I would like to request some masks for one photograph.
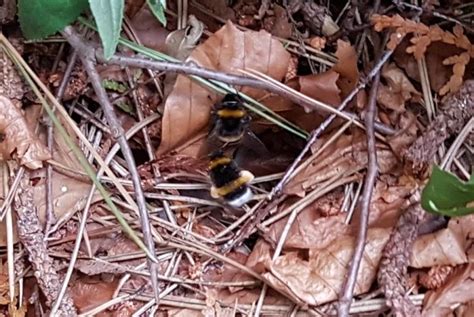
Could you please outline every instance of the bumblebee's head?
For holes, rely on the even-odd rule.
[[[227,93],[229,94],[226,94],[221,102],[224,103],[232,104],[237,103],[243,103],[243,101],[241,97],[237,94],[231,93]]]

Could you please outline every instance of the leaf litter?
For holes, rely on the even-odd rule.
[[[161,300],[159,313],[175,316],[234,316],[251,313],[263,297],[261,316],[290,314],[295,303],[304,315],[314,308],[328,313],[341,292],[353,255],[359,220],[359,189],[368,164],[365,132],[353,126],[338,130],[345,122],[337,119],[318,140],[284,188],[286,197],[243,245],[223,255],[219,253],[221,244],[238,231],[244,213],[234,213],[221,206],[212,205],[207,194],[206,162],[198,156],[207,133],[210,109],[222,96],[183,75],[166,74],[164,91],[171,91],[168,96],[155,96],[149,73],[132,72],[137,84],[138,99],[132,98],[133,91],[125,91],[126,102],[142,108],[147,116],[158,109],[164,116],[152,136],[161,143],[152,147],[157,160],[143,158],[146,137],[140,135],[134,149],[141,166],[139,170],[147,196],[149,206],[154,235],[165,239],[160,248],[160,287],[173,289]],[[386,247],[399,218],[407,210],[409,197],[426,182],[426,177],[406,168],[407,150],[428,132],[436,133],[438,120],[429,126],[423,108],[426,102],[420,82],[425,85],[415,62],[425,56],[432,93],[449,94],[459,90],[469,73],[472,48],[471,37],[459,27],[447,28],[415,22],[395,15],[375,17],[375,31],[394,30],[388,47],[396,50],[391,60],[381,70],[382,81],[377,90],[377,120],[397,130],[396,134],[377,138],[378,175],[371,203],[367,239],[354,291],[356,298],[353,307],[369,302],[365,296],[384,286],[376,279]],[[337,107],[372,67],[365,42],[346,35],[355,33],[340,23],[342,29],[332,38],[309,22],[310,11],[287,15],[286,9],[270,2],[268,7],[247,3],[230,6],[222,0],[214,9],[231,18],[222,27],[199,6],[191,3],[191,11],[216,33],[207,33],[196,47],[176,48],[188,64],[240,75],[239,70],[256,70],[288,85],[307,96]],[[85,313],[119,296],[132,296],[98,314],[130,316],[152,299],[148,273],[138,249],[119,229],[98,195],[94,195],[83,244],[68,288],[78,312]],[[422,316],[444,316],[456,309],[468,312],[474,300],[468,291],[472,287],[473,231],[472,215],[449,219],[447,226],[417,235],[405,270],[417,277],[406,296],[410,301],[416,292],[423,292]],[[40,220],[44,222],[46,209],[46,176],[40,165],[51,159],[64,169],[53,170],[53,211],[60,223],[53,233],[48,251],[56,257],[54,268],[62,274],[67,266],[77,231],[77,212],[83,210],[91,184],[71,175],[71,171],[81,172],[78,161],[56,133],[51,156],[46,150],[43,133],[38,137],[27,122],[36,122],[35,115],[12,105],[25,100],[22,82],[17,93],[6,93],[9,107],[27,128],[22,129],[30,147],[35,144],[45,152],[32,160],[20,141],[4,143],[3,159],[17,159],[20,164],[39,167],[32,180],[33,199]],[[271,189],[280,175],[302,147],[271,124],[255,116],[252,128],[270,150],[270,159],[239,153],[235,158],[258,176],[252,187],[261,201]],[[319,127],[327,113],[302,108],[284,98],[253,88],[236,86],[240,90],[307,131]],[[142,6],[134,8],[129,26],[146,46],[167,51],[165,37],[175,28],[158,25],[142,1]],[[309,56],[321,58],[316,51],[334,52],[337,61],[331,68],[317,64],[320,70],[309,75],[299,73],[301,58],[293,51],[270,34],[269,30],[283,38],[314,43]],[[99,122],[101,114],[95,107],[96,96],[86,89],[83,72],[77,71],[78,85],[62,100],[77,103]],[[100,135],[95,125],[84,116],[76,121],[104,155],[114,142],[107,133]],[[130,77],[120,68],[101,64],[102,77],[115,76],[118,83],[129,84]],[[107,179],[107,185],[133,225],[137,224],[133,208],[124,203],[114,184]],[[366,92],[362,89],[348,109],[364,118],[367,101]],[[456,157],[453,172],[462,173],[469,161],[469,148],[463,148]],[[120,154],[111,166],[122,182],[129,182]],[[314,200],[321,187],[349,176],[350,180]],[[428,168],[440,145],[450,146],[454,140],[443,136],[430,151]],[[458,112],[445,112],[453,102],[442,100],[439,107],[448,119],[459,119]],[[8,291],[4,271],[0,270],[0,299]],[[123,125],[136,123],[135,113],[122,113]],[[381,305],[366,312],[387,311],[383,296],[376,295]],[[291,227],[286,228],[289,213],[295,208],[299,210]],[[464,119],[448,127],[458,132],[467,123]],[[366,32],[372,46],[381,40],[375,33]],[[281,236],[286,233],[279,256],[274,256]],[[57,87],[62,78],[47,77],[52,87]],[[172,218],[168,214],[162,198],[169,202]],[[403,35],[418,34],[401,41],[396,32]],[[262,297],[262,282],[268,286],[268,292]],[[243,268],[257,272],[258,279]],[[109,90],[110,98],[116,98],[117,94]],[[306,27],[310,35],[299,33]],[[427,162],[410,158],[414,163]],[[242,30],[242,25],[255,30]],[[343,13],[342,20],[351,19]]]

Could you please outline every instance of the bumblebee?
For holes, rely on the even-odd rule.
[[[240,207],[252,199],[253,194],[248,184],[253,180],[254,176],[251,172],[245,170],[241,170],[235,162],[231,158],[224,155],[222,151],[217,151],[210,155],[209,170],[209,174],[212,184],[210,191],[211,196],[216,199],[221,199],[227,204],[233,207]]]
[[[224,97],[222,101],[216,104],[211,111],[211,134],[217,137],[221,142],[228,143],[234,143],[240,141],[248,130],[250,120],[250,116],[243,105],[243,100],[237,94],[229,93]]]

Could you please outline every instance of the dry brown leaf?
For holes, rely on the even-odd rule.
[[[54,214],[57,219],[68,219],[74,215],[77,211],[82,210],[85,206],[88,194],[91,188],[91,184],[82,182],[76,179],[71,178],[59,173],[53,171],[53,179],[52,183],[53,187],[53,206]],[[38,216],[41,222],[44,223],[46,216],[46,201],[45,197],[46,179],[44,178],[33,187],[33,198],[35,205],[37,208]],[[101,199],[100,193],[96,192],[93,198],[93,202],[96,202]]]
[[[428,292],[424,299],[424,308],[422,312],[422,317],[435,317],[452,316],[451,314],[453,310],[457,305],[469,302],[474,300],[474,264],[471,263],[462,267],[459,267],[458,270],[451,275],[448,282],[443,286],[435,291]]]
[[[277,80],[283,79],[287,71],[290,56],[279,41],[272,39],[271,35],[264,31],[257,32],[251,31],[243,32],[237,29],[229,20],[227,24],[194,50],[187,61],[208,68],[231,73],[238,73],[238,69],[253,69],[268,75]],[[161,145],[158,150],[159,155],[166,153],[193,138],[208,125],[211,107],[220,98],[217,94],[205,88],[186,76],[179,75],[171,93],[166,101],[164,108]],[[243,89],[244,92],[257,99],[263,96],[265,92],[252,89]]]
[[[468,262],[468,251],[474,241],[474,215],[452,218],[449,222],[447,228],[438,231],[434,233],[428,234],[421,236],[416,240],[413,248],[410,266],[417,268],[430,267],[437,265],[456,265],[463,264]]]
[[[351,236],[344,235],[340,237],[324,249],[309,249],[308,259],[302,259],[298,252],[291,252],[279,257],[274,261],[265,264],[269,272],[262,274],[266,281],[275,289],[282,292],[299,305],[319,305],[337,299],[345,279],[345,275],[353,254],[355,239]],[[390,229],[369,229],[367,243],[365,249],[354,292],[355,295],[367,292],[371,286],[376,275],[378,264],[382,254],[382,250],[388,240],[390,233]]]
[[[321,217],[315,210],[315,206],[312,206],[302,211],[297,217],[288,234],[288,237],[285,242],[284,247],[286,249],[290,249],[294,248],[301,249],[323,249],[327,247],[342,236],[350,232],[350,226],[344,223],[346,215],[344,214],[328,217]],[[272,225],[269,232],[269,238],[276,242],[278,241],[287,222],[287,218],[286,217]],[[316,205],[317,201],[313,204]]]
[[[3,142],[0,143],[0,160],[8,160],[13,157],[19,159],[19,163],[31,169],[37,169],[42,167],[42,162],[51,158],[50,154],[46,147],[43,145],[34,132],[29,127],[20,109],[16,108],[14,104],[7,98],[3,96],[0,96],[0,132],[3,136]]]
[[[399,112],[405,112],[405,103],[411,99],[413,95],[419,95],[419,93],[411,83],[401,69],[400,69],[392,63],[384,67],[381,74],[387,83],[387,85],[380,85],[377,94],[377,102],[387,108]]]
[[[76,279],[69,288],[70,294],[79,313],[83,313],[108,301],[111,299],[118,284],[118,279],[115,279],[110,282],[103,281],[98,277],[91,278],[81,277],[80,279]]]
[[[317,184],[332,177],[346,173],[366,166],[367,162],[366,142],[365,135],[355,130],[353,134],[341,136],[329,146],[312,162],[290,180],[284,190],[286,194],[300,195],[312,188]],[[376,143],[379,168],[380,174],[390,172],[396,163],[396,159],[391,151],[384,144]]]
[[[347,42],[338,39],[337,44],[337,49],[335,54],[339,61],[333,66],[332,70],[333,70],[340,74],[340,76],[337,82],[340,89],[341,89],[343,96],[345,96],[353,90],[357,84],[359,79],[359,73],[357,63],[358,58],[355,49]]]
[[[337,72],[333,70],[328,71],[323,73],[304,76],[299,77],[300,92],[310,97],[330,105],[335,106],[339,105],[341,101],[340,94],[340,90],[338,86],[337,87],[337,82],[340,76]],[[311,111],[311,109],[306,109],[307,113]]]
[[[165,42],[167,35],[168,37],[169,32],[155,17],[150,10],[148,5],[143,5],[133,17],[129,22],[142,45],[162,52],[165,47]]]
[[[54,215],[57,220],[67,221],[71,217],[78,211],[83,209],[88,195],[91,188],[91,183],[83,182],[55,171],[53,171],[53,178],[52,182],[53,188],[53,209]],[[54,141],[53,150],[53,159],[58,162],[74,171],[83,171],[82,167],[71,149],[55,129],[53,136]],[[35,176],[35,183],[33,187],[33,198],[37,211],[40,222],[44,225],[46,217],[46,181],[45,170],[39,170]],[[5,246],[6,240],[5,230],[2,230],[3,223],[0,223],[0,246]],[[91,202],[96,202],[101,199],[101,195],[96,191]],[[63,124],[70,136],[74,135],[67,124]],[[0,187],[0,197],[4,197],[3,191]],[[28,116],[32,116],[33,112],[27,112]],[[13,240],[16,241],[16,230]],[[38,137],[38,143],[42,144]],[[42,134],[41,138],[46,138]],[[26,110],[32,109],[32,106]],[[62,117],[58,118],[63,121]],[[14,230],[16,226],[14,222]]]
[[[263,27],[274,36],[286,39],[291,37],[293,29],[293,24],[289,21],[286,9],[279,5],[275,4],[273,6],[273,10],[274,15],[265,17]]]

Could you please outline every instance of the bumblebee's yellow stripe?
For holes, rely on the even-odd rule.
[[[208,167],[209,167],[210,171],[211,170],[216,167],[220,165],[229,164],[231,161],[231,159],[227,157],[218,157],[218,158],[211,160]]]
[[[254,178],[253,174],[248,171],[241,171],[240,176],[240,177],[229,183],[221,187],[217,188],[215,187],[211,188],[211,195],[214,197],[222,197],[232,192],[237,189],[241,186],[250,183],[253,179]]]
[[[222,109],[217,111],[217,115],[222,118],[241,118],[245,116],[246,114],[247,113],[243,110],[236,110],[226,109]]]

